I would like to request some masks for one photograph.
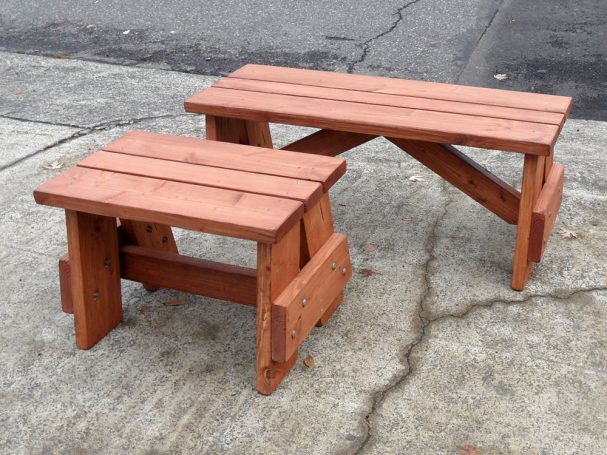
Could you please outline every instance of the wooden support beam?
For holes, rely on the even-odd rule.
[[[335,156],[371,140],[378,136],[322,129],[312,134],[290,144],[282,148],[283,150],[329,156]]]
[[[517,224],[519,215],[520,193],[505,182],[497,177],[452,146],[412,140],[393,138],[386,138],[397,146],[482,205],[510,224]]]
[[[77,347],[88,350],[122,321],[122,308],[120,276],[119,250],[116,219],[112,217],[107,217],[69,210],[66,210],[66,220],[69,255],[71,267],[70,276]]]
[[[122,277],[129,280],[150,283],[160,287],[174,289],[190,293],[239,303],[252,306],[256,306],[257,290],[256,270],[242,267],[224,264],[180,255],[173,253],[153,250],[131,245],[120,248]]]
[[[330,238],[320,249],[281,294],[272,306],[272,357],[274,361],[283,362],[297,352],[298,347],[314,327],[319,319],[341,293],[344,287],[352,275],[347,239],[343,234],[335,233]]]
[[[256,385],[259,392],[266,395],[272,393],[293,366],[297,358],[297,350],[282,362],[277,362],[272,359],[273,317],[273,303],[295,277],[299,271],[300,233],[300,224],[298,223],[276,244],[258,242],[258,254],[257,277],[258,288],[257,311],[257,334]]]
[[[545,166],[545,162],[544,157],[533,155],[525,155],[523,174],[521,189],[521,197],[515,247],[512,282],[512,288],[519,291],[523,290],[531,273],[533,264],[530,260],[529,255],[529,248],[531,225],[532,213],[541,190],[543,181]]]
[[[540,262],[542,258],[544,251],[553,229],[560,207],[563,195],[564,173],[564,166],[559,163],[554,163],[543,187],[533,210],[531,221],[531,230],[529,244],[529,260],[533,262]]]

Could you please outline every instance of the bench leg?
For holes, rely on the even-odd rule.
[[[325,243],[330,238],[334,231],[333,220],[330,201],[328,193],[324,193],[319,203],[305,213],[301,223],[303,232],[301,239],[301,245],[300,264],[302,268],[310,259]],[[342,291],[322,315],[316,325],[321,326],[325,325],[337,308],[343,301],[344,295]]]
[[[300,225],[296,224],[277,244],[258,243],[257,270],[257,284],[258,288],[257,309],[257,347],[256,370],[256,385],[259,392],[266,395],[274,391],[295,363],[297,356],[297,351],[285,362],[276,362],[272,360],[272,303],[291,282],[299,272],[300,232]]]
[[[71,287],[77,346],[82,349],[90,349],[101,339],[122,321],[122,308],[120,278],[119,246],[116,222],[115,218],[95,215],[70,210],[66,210],[66,217],[71,283]]]
[[[249,121],[240,119],[212,116],[207,115],[205,120],[206,124],[206,136],[207,140],[213,140],[255,146],[269,148],[273,148],[271,135],[268,122],[263,122]]]
[[[523,174],[521,189],[521,199],[519,209],[518,224],[515,248],[512,284],[512,288],[519,291],[523,290],[531,273],[533,264],[529,259],[529,243],[531,231],[531,222],[533,209],[541,190],[544,176],[545,164],[545,158],[540,156],[530,155],[525,155]]]
[[[170,226],[157,223],[150,223],[121,219],[120,223],[128,239],[129,243],[139,246],[159,251],[174,253],[178,253],[177,246]],[[158,287],[143,282],[144,288],[151,292],[158,290]]]

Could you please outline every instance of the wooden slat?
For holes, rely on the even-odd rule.
[[[290,357],[286,358],[281,362],[277,362],[272,359],[273,319],[272,304],[290,283],[299,271],[300,228],[298,223],[282,240],[275,244],[258,243],[257,274],[258,293],[257,298],[257,332],[256,345],[257,349],[256,368],[256,387],[259,392],[266,395],[273,392],[295,363],[297,356],[296,349]]]
[[[121,272],[123,278],[134,281],[150,283],[157,286],[229,301],[255,306],[257,297],[257,285],[256,270],[209,261],[160,251],[156,251],[136,246],[128,245],[120,248]]]
[[[540,262],[554,226],[561,204],[563,195],[564,173],[564,166],[559,163],[554,163],[533,210],[531,221],[531,231],[529,245],[529,260],[535,262]]]
[[[421,81],[397,79],[364,75],[358,75],[330,72],[249,64],[232,73],[229,77],[268,81],[333,88],[342,88],[346,87],[351,90],[428,98],[464,102],[472,102],[494,106],[499,106],[559,113],[567,115],[570,111],[572,106],[572,99],[568,97],[465,86]]]
[[[118,252],[118,238],[115,218],[100,216],[92,214],[66,210],[66,217],[69,258],[71,266],[70,275],[77,347],[88,350],[122,321],[122,306],[120,280],[120,266]]]
[[[518,220],[518,214],[520,199],[519,192],[465,155],[452,146],[393,138],[388,138],[393,143],[472,198],[510,224],[516,224]]]
[[[483,117],[488,117],[549,124],[560,126],[564,123],[565,117],[562,113],[480,104],[470,101],[451,101],[439,99],[394,95],[382,93],[352,90],[346,84],[341,88],[329,88],[291,83],[282,83],[243,79],[228,77],[217,82],[214,87],[272,94],[280,94],[340,101],[353,102],[375,105],[399,107],[414,109],[461,114]]]
[[[38,188],[34,193],[37,203],[138,221],[153,220],[158,223],[194,230],[258,241],[274,242],[281,238],[294,224],[299,223],[304,211],[303,204],[297,201],[175,182],[169,182],[148,178],[78,167],[66,171]]]
[[[282,148],[282,150],[328,156],[335,156],[367,142],[375,138],[375,136],[353,133],[329,130],[323,129],[290,144]]]
[[[104,150],[114,152],[183,162],[256,173],[320,182],[326,192],[346,171],[346,161],[340,158],[327,157],[291,152],[277,153],[273,150],[214,141],[206,141],[194,138],[183,137],[139,131],[129,133],[105,147]]]
[[[272,306],[272,359],[280,362],[291,357],[322,315],[341,292],[352,274],[349,258],[347,239],[343,234],[333,234],[330,238],[277,299]],[[306,298],[306,305],[302,303]],[[336,267],[331,267],[334,262]]]
[[[322,186],[317,182],[281,177],[187,163],[102,151],[94,154],[80,162],[78,166],[83,167],[178,182],[195,184],[244,192],[298,200],[304,203],[305,207],[311,207],[319,200],[322,193]]]
[[[70,255],[66,254],[60,258],[59,263],[59,272],[60,290],[62,310],[66,313],[73,313],[73,305],[71,281],[71,272],[69,264],[69,256]]]
[[[412,139],[440,143],[446,143],[541,155],[548,155],[558,136],[559,127],[555,125],[540,124],[511,120],[402,108],[283,95],[234,90],[211,87],[186,100],[186,111],[251,120],[259,120],[343,131],[354,131],[365,134]]]

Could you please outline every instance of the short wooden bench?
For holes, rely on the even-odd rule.
[[[247,65],[185,101],[186,112],[206,114],[207,139],[272,147],[268,122],[321,128],[317,132],[285,147],[286,150],[334,156],[379,136],[383,136],[507,222],[518,225],[515,248],[512,287],[518,291],[524,288],[535,262],[540,261],[555,222],[562,198],[564,167],[553,162],[555,144],[572,106],[572,98],[537,94],[425,82],[257,65]],[[524,153],[524,163],[521,190],[517,190],[463,154],[450,144]]]
[[[288,152],[144,132],[131,132],[39,187],[34,193],[37,203],[66,209],[69,258],[60,261],[64,310],[74,312],[77,347],[90,349],[122,320],[120,278],[142,282],[150,289],[165,287],[257,307],[257,390],[267,395],[274,390],[295,362],[299,345],[315,326],[325,323],[343,299],[343,289],[352,274],[346,237],[334,232],[328,190],[345,173],[345,160]],[[183,256],[178,253],[170,226],[249,240],[257,242],[257,269],[251,269]]]

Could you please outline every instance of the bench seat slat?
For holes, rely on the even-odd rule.
[[[370,104],[459,114],[524,121],[528,122],[549,124],[561,126],[566,117],[559,113],[509,107],[493,106],[471,102],[453,101],[371,92],[343,89],[329,88],[306,85],[271,82],[228,77],[220,80],[213,86],[217,87],[274,94],[280,94],[332,100]]]
[[[381,77],[279,67],[249,64],[230,74],[230,77],[297,84],[333,88],[346,88],[353,90],[447,100],[451,101],[472,102],[494,106],[499,106],[559,113],[568,115],[572,106],[572,101],[569,97],[539,94],[498,89],[481,88],[477,87]]]
[[[318,182],[322,185],[326,192],[346,171],[346,161],[341,158],[330,157],[291,152],[279,151],[229,143],[140,131],[133,131],[104,147],[105,151],[128,154],[236,170]]]
[[[401,108],[274,94],[261,93],[211,87],[186,100],[186,111],[211,115],[242,118],[248,120],[276,122],[346,131],[355,131],[360,133],[477,147],[481,147],[540,155],[549,155],[561,129],[554,125],[540,124],[511,120]]]
[[[171,181],[196,184],[212,187],[297,200],[301,201],[308,209],[321,199],[322,189],[320,183],[241,171],[152,158],[102,151],[92,155],[80,162],[77,166],[121,173],[161,179]]]
[[[39,187],[34,193],[35,201],[41,204],[101,215],[139,221],[151,221],[188,229],[268,243],[277,242],[303,215],[303,203],[293,200],[259,195],[197,185],[175,182],[79,167],[75,167],[66,171]]]

